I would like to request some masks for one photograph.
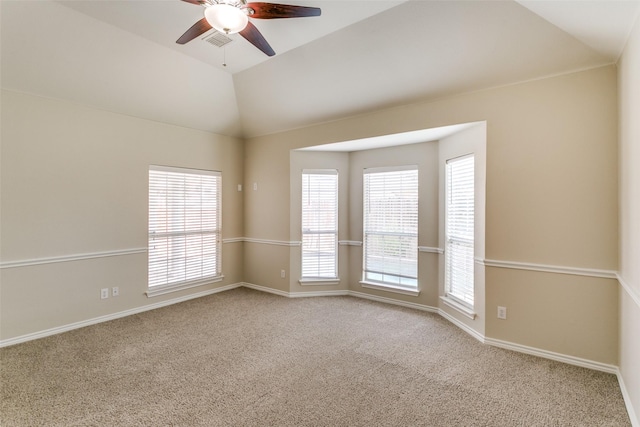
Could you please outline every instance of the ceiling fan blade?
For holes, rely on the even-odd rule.
[[[289,18],[317,16],[321,16],[321,9],[316,7],[310,7],[290,5],[258,2],[248,4],[244,7],[252,9],[254,13],[248,15],[252,18],[266,19]]]
[[[266,40],[255,26],[249,21],[247,25],[243,30],[238,33],[268,56],[275,56],[275,51],[271,47]]]
[[[197,22],[182,35],[182,36],[175,42],[179,44],[184,44],[199,36],[212,28],[210,24],[207,22],[206,18],[203,18]]]

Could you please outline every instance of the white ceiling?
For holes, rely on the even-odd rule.
[[[198,39],[181,46],[174,41],[202,16],[202,7],[178,0],[129,0],[39,1],[1,0],[2,88],[77,102],[120,113],[231,136],[248,137],[272,133],[411,102],[595,67],[616,62],[640,9],[640,0],[519,1],[337,0],[283,0],[277,2],[323,8],[321,17],[271,20],[252,20],[278,54],[270,59],[238,35],[223,49]]]
[[[190,27],[204,16],[204,7],[178,0],[155,0],[111,1],[97,0],[72,1],[58,0],[64,5],[94,18],[108,23],[182,53],[186,54],[232,74],[246,69],[265,61],[269,58],[244,39],[238,34],[229,36],[232,40],[226,47],[226,59],[227,67],[223,66],[225,49],[209,44],[203,40],[216,31],[211,30],[185,45],[179,45],[174,42]],[[322,16],[284,20],[251,19],[278,54],[283,54],[290,50],[401,3],[406,0],[383,1],[369,0],[350,1],[320,0],[312,1],[280,0],[276,3],[316,7],[321,7]]]
[[[349,152],[389,147],[420,143],[424,142],[437,141],[455,134],[472,127],[481,125],[484,122],[476,122],[474,123],[466,123],[406,132],[389,135],[382,135],[374,137],[364,138],[302,148],[298,151],[310,151]]]

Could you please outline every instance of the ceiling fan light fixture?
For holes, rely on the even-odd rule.
[[[205,17],[208,23],[215,29],[220,32],[227,34],[233,34],[242,31],[247,25],[248,21],[248,17],[240,8],[224,3],[215,4],[205,9]]]

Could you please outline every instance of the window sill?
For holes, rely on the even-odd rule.
[[[418,296],[420,293],[419,289],[413,290],[396,286],[392,285],[388,285],[379,283],[363,281],[359,281],[362,287],[367,288],[385,291],[407,295],[414,296]]]
[[[472,309],[453,299],[446,296],[440,296],[440,298],[443,302],[445,304],[451,308],[459,312],[473,321],[477,315]]]
[[[340,284],[340,279],[338,278],[333,279],[329,278],[302,278],[297,282],[301,285],[306,286],[319,286],[332,285],[336,285]]]
[[[205,279],[195,280],[197,281],[182,282],[175,284],[165,285],[161,286],[157,286],[150,288],[145,292],[146,296],[150,298],[187,289],[191,288],[205,285],[221,281],[225,278],[222,274],[219,276],[209,277]]]

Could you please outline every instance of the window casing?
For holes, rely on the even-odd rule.
[[[338,230],[338,171],[333,169],[327,170],[303,170],[302,177],[302,279],[312,280],[317,279],[337,279]]]
[[[363,245],[363,282],[414,291],[418,289],[418,178],[417,166],[398,168],[374,168],[364,170],[363,209],[364,240]]]
[[[149,171],[149,201],[148,286],[150,291],[166,288],[182,287],[211,281],[221,277],[221,173],[216,171],[208,171],[156,166],[150,166]]]
[[[447,160],[445,174],[445,196],[446,200],[445,211],[445,289],[446,295],[472,308],[474,303],[474,155],[469,155]]]

